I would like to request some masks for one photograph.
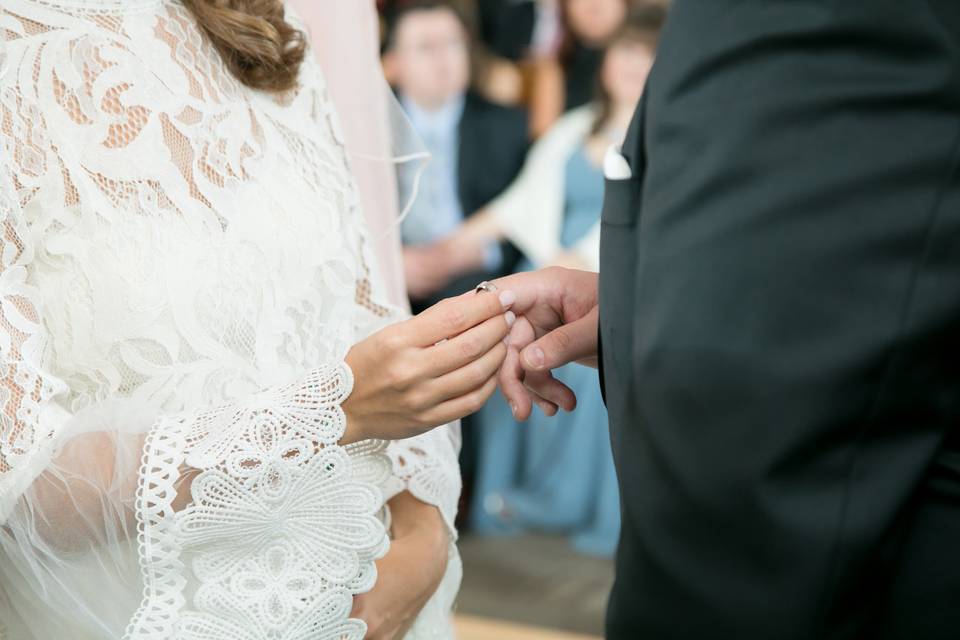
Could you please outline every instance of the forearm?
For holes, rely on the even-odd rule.
[[[493,209],[486,208],[480,210],[467,219],[458,232],[463,237],[469,239],[478,244],[485,244],[491,241],[501,241],[504,237],[503,229],[496,217]]]
[[[451,551],[449,539],[436,509],[418,500],[406,491],[389,501],[394,523],[391,546],[387,555],[377,561],[377,583],[371,591],[355,597],[351,617],[363,620],[367,625],[367,638],[401,638],[406,636],[424,607],[435,594],[444,580]]]
[[[156,416],[155,418],[133,417],[139,411],[121,403],[119,409],[108,404],[66,417],[60,430],[58,451],[16,501],[8,521],[15,528],[37,531],[44,543],[62,550],[81,550],[137,535],[138,501],[141,485],[145,491],[165,491],[155,486],[160,472],[151,459],[165,467],[164,478],[174,490],[164,496],[171,514],[191,508],[194,481],[207,470],[222,471],[242,483],[247,469],[233,465],[231,456],[238,450],[257,451],[257,447],[282,438],[300,443],[296,453],[305,461],[332,447],[339,449],[338,441],[358,436],[349,431],[339,403],[350,392],[351,376],[341,362],[321,368],[309,371],[298,384],[269,388],[229,404]],[[172,445],[178,441],[183,444],[176,457],[169,455]]]
[[[454,275],[459,275],[485,269],[491,246],[504,240],[504,232],[492,209],[483,209],[466,220],[456,233],[444,242],[444,248],[447,253]]]
[[[398,494],[388,502],[391,512],[391,536],[396,539],[414,535],[421,539],[427,544],[438,550],[443,549],[445,554],[445,547],[450,541],[450,537],[438,507],[420,500],[407,490]]]

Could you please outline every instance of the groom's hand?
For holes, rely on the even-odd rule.
[[[494,281],[501,290],[508,289],[516,294],[516,301],[512,307],[518,317],[508,338],[508,351],[499,376],[500,387],[518,420],[527,420],[535,403],[548,415],[553,415],[560,407],[570,412],[575,408],[576,398],[571,390],[553,377],[550,370],[573,361],[596,367],[598,334],[598,277],[597,273],[558,268],[549,268],[536,272],[518,274]]]

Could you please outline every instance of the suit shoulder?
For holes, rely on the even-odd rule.
[[[475,93],[470,93],[467,98],[467,110],[477,117],[500,127],[506,127],[527,130],[527,112],[520,108],[497,104]]]

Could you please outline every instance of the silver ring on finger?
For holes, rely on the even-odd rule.
[[[484,292],[488,292],[492,293],[497,291],[497,286],[489,281],[483,281],[476,286],[474,291],[477,294]]]

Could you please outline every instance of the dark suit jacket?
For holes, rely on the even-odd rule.
[[[462,207],[467,217],[475,213],[506,189],[517,175],[522,167],[529,144],[529,133],[526,113],[519,109],[497,105],[473,93],[468,93],[459,129],[459,194]]]
[[[601,317],[605,383],[624,511],[617,581],[609,606],[608,637],[617,640],[767,640],[882,639],[943,640],[960,638],[960,154],[960,4],[954,0],[674,0],[642,104],[623,148],[635,178],[609,183],[602,221]]]

